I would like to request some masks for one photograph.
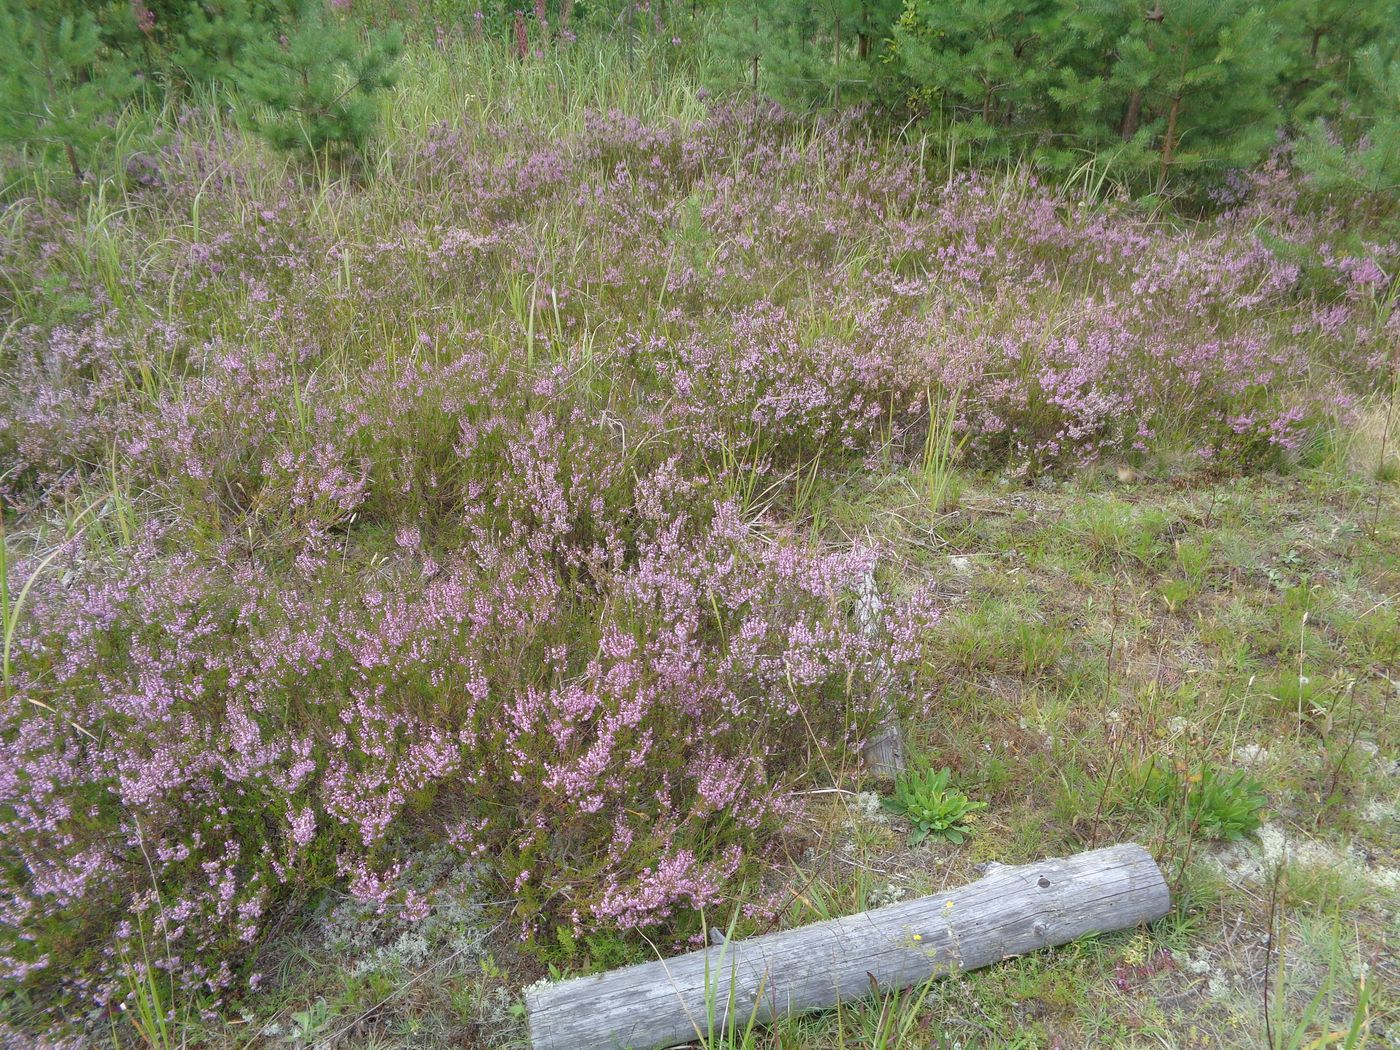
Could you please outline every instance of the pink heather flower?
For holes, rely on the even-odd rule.
[[[140,31],[149,37],[155,31],[156,23],[154,14],[143,0],[129,0],[133,16]]]

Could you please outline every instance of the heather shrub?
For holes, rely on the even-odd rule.
[[[837,754],[867,726],[872,640],[846,623],[844,594],[867,564],[859,555],[822,558],[762,542],[724,505],[703,525],[668,503],[668,475],[638,491],[639,535],[626,548],[613,536],[572,544],[568,495],[551,489],[541,462],[551,449],[533,436],[520,441],[527,493],[513,535],[492,536],[485,527],[451,563],[434,564],[407,528],[380,578],[353,584],[335,564],[302,560],[290,579],[261,568],[233,543],[203,562],[142,549],[122,578],[45,591],[22,649],[23,668],[7,701],[5,848],[11,889],[6,925],[32,932],[7,947],[7,973],[105,1001],[118,990],[111,977],[143,929],[163,946],[163,962],[186,983],[221,992],[272,912],[334,879],[345,879],[356,896],[412,912],[415,902],[392,896],[399,852],[414,836],[444,837],[470,856],[490,856],[518,901],[514,913],[526,932],[546,921],[644,927],[716,901],[783,808],[777,788],[800,771],[807,746]]]
[[[643,344],[632,350],[640,370],[668,396],[668,414],[698,448],[720,448],[739,462],[763,462],[772,467],[786,467],[820,453],[828,444],[838,450],[856,448],[869,441],[883,412],[876,399],[889,382],[889,364],[852,341],[805,331],[782,308],[761,300],[731,318],[728,333],[696,333],[674,345]]]
[[[113,405],[126,399],[125,378],[115,363],[119,349],[127,346],[112,330],[106,318],[99,315],[77,325],[60,324],[18,331],[11,337],[8,353],[11,366],[0,411],[6,437],[1,442],[11,466],[0,492],[10,489],[13,499],[28,491],[51,491],[63,488],[77,462],[98,460],[114,435],[117,420]]]
[[[938,613],[919,592],[888,604],[884,633],[858,630],[853,598],[875,555],[834,533],[797,533],[777,496],[795,478],[854,472],[875,455],[919,463],[933,404],[949,404],[959,471],[1063,472],[1100,459],[1186,453],[1258,470],[1278,463],[1381,377],[1395,324],[1385,309],[1397,248],[1311,212],[1270,175],[1242,184],[1230,212],[1208,224],[1169,223],[1121,203],[1091,204],[1021,177],[930,179],[916,143],[881,140],[844,118],[802,124],[772,105],[717,105],[696,121],[599,112],[564,128],[482,105],[480,122],[401,128],[378,180],[362,184],[311,179],[189,117],[159,156],[163,179],[91,225],[110,265],[95,267],[63,202],[40,198],[5,214],[0,252],[18,284],[0,283],[0,480],[16,579],[59,548],[30,593],[0,720],[0,955],[27,1018],[71,1018],[122,997],[143,936],[155,964],[209,1005],[252,986],[267,931],[302,905],[338,893],[410,924],[425,906],[406,868],[426,843],[474,863],[515,934],[550,943],[594,932],[684,942],[700,909],[731,904],[801,804],[795,792],[853,764],[883,674],[915,705],[940,679],[923,643]],[[506,61],[463,44],[452,62]],[[510,59],[511,76],[545,69]]]
[[[323,387],[275,359],[221,351],[117,442],[129,475],[169,508],[167,525],[150,524],[118,576],[45,589],[29,624],[14,692],[8,697],[5,789],[12,928],[41,931],[10,946],[9,976],[104,1002],[124,987],[114,978],[142,935],[159,939],[163,965],[189,986],[222,993],[270,914],[339,879],[359,897],[412,912],[415,902],[396,898],[397,855],[416,835],[445,838],[467,854],[497,857],[523,931],[549,922],[652,926],[717,901],[782,812],[780,785],[801,772],[808,745],[834,755],[858,739],[867,722],[872,640],[847,623],[845,595],[867,566],[862,555],[820,557],[762,539],[731,508],[700,497],[672,460],[626,475],[611,431],[584,418],[567,388],[530,384],[550,408],[529,412],[519,378],[463,387],[460,376],[487,377],[492,366],[468,352],[450,366],[408,365],[393,379],[374,367],[352,390]],[[395,527],[372,576],[329,557],[356,515]],[[446,558],[403,513],[416,506],[428,524],[451,518],[460,546]],[[108,742],[78,759],[68,735]],[[195,529],[200,556],[177,555]],[[82,929],[84,955],[69,938]]]

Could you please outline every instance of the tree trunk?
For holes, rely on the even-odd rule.
[[[1131,139],[1138,129],[1141,111],[1142,97],[1140,90],[1134,90],[1129,97],[1127,109],[1119,130],[1120,138],[1124,140]]]
[[[1164,189],[1169,168],[1172,162],[1175,142],[1176,129],[1182,100],[1180,95],[1173,98],[1162,148],[1158,187],[1158,193]]]
[[[669,959],[525,989],[532,1050],[651,1050],[701,1039],[722,1040],[727,1032],[743,1032],[752,1017],[762,1023],[865,998],[874,986],[884,993],[1102,932],[1126,929],[1162,918],[1171,906],[1168,888],[1158,867],[1143,847],[1127,844],[1017,867],[997,866],[979,882],[920,899],[743,941],[727,942]]]
[[[759,69],[759,54],[756,50],[752,58],[752,90],[756,95],[758,91]],[[755,48],[757,45],[757,40],[759,29],[759,20],[756,8],[753,17],[753,30],[755,38]]]
[[[81,184],[85,178],[75,149],[71,142],[65,142],[64,145],[65,156],[70,166],[70,170],[75,181]]]

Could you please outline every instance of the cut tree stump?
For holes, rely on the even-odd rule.
[[[727,942],[680,956],[591,976],[532,986],[525,993],[533,1050],[655,1050],[735,1028],[741,1033],[754,1015],[760,1023],[859,999],[871,993],[872,981],[881,991],[901,989],[956,971],[968,970],[1091,934],[1126,929],[1161,918],[1169,909],[1169,890],[1157,865],[1141,846],[1126,844],[1021,866],[996,866],[979,881],[940,894],[743,941]]]
[[[867,771],[877,779],[892,780],[905,770],[904,744],[896,707],[892,696],[889,668],[882,660],[875,676],[876,704],[879,719],[878,724],[862,751],[862,758]],[[882,627],[883,607],[873,569],[863,575],[857,596],[856,618],[860,630],[867,635],[878,635]]]

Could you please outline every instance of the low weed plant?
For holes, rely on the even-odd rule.
[[[882,802],[887,810],[907,819],[914,827],[909,839],[911,845],[917,845],[930,838],[941,839],[960,845],[970,833],[974,813],[986,808],[987,803],[973,800],[951,784],[951,771],[945,767],[936,771],[930,769],[908,772],[897,778],[893,794]]]

